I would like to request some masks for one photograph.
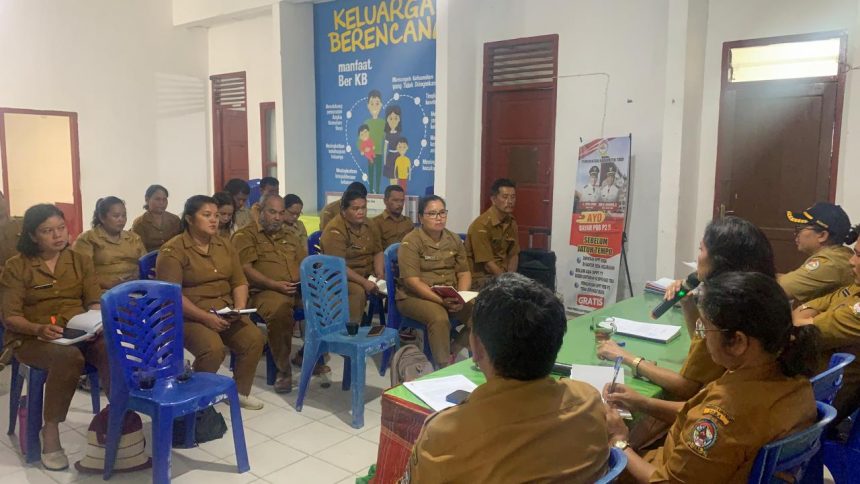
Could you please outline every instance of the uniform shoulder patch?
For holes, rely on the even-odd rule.
[[[160,252],[172,252],[173,248],[174,247],[162,247],[158,250],[160,250]]]
[[[692,428],[690,436],[689,447],[693,450],[701,455],[706,455],[708,450],[716,443],[718,436],[718,428],[714,421],[708,418],[700,418],[695,423]]]
[[[706,405],[702,412],[706,416],[711,417],[720,423],[724,426],[729,425],[734,419],[722,408],[716,405]]]
[[[804,264],[804,268],[809,271],[813,271],[817,270],[820,266],[821,262],[818,258],[813,258],[809,260]]]

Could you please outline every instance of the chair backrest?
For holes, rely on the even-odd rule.
[[[300,265],[301,291],[306,323],[306,334],[311,337],[315,337],[345,330],[349,318],[348,291],[345,262],[343,258],[323,255],[313,255],[304,259]]]
[[[458,233],[459,236],[461,241],[464,242],[466,241],[467,235],[466,233]]]
[[[123,283],[104,293],[101,298],[101,310],[111,375],[111,390],[127,391],[138,387],[137,372],[146,372],[157,380],[180,375],[184,370],[182,300],[180,285],[165,282],[140,280]]]
[[[844,353],[834,353],[831,357],[828,369],[810,379],[813,389],[816,401],[822,402],[831,405],[842,385],[844,368],[855,360],[854,354]]]
[[[308,255],[316,255],[320,253],[320,240],[322,231],[315,231],[309,235],[308,240]]]
[[[248,183],[250,190],[249,196],[246,205],[248,206],[252,205],[258,201],[261,197],[260,182],[262,181],[259,179],[249,179]]]
[[[398,250],[401,244],[399,243],[394,243],[384,250],[384,269],[387,292],[387,319],[389,327],[400,328],[400,315],[397,309],[395,296],[396,290],[396,281],[399,276],[398,255]]]
[[[628,459],[625,453],[620,449],[611,447],[609,456],[607,473],[600,479],[596,481],[596,484],[607,484],[615,481],[615,480],[626,467]]]
[[[806,429],[765,445],[758,453],[748,480],[749,484],[770,483],[776,473],[792,475],[796,482],[800,482],[807,465],[820,448],[820,438],[823,431],[836,416],[836,410],[831,406],[821,402],[816,402],[818,417],[817,422]]]
[[[144,280],[150,280],[156,278],[155,270],[156,262],[159,250],[155,250],[146,254],[139,259],[139,279]]]

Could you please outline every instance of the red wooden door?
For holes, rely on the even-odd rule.
[[[213,127],[213,170],[215,191],[221,190],[226,182],[232,178],[248,179],[249,175],[248,163],[249,159],[248,150],[247,105],[246,81],[244,72],[214,75],[210,77],[212,85]]]

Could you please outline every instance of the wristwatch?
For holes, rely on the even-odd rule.
[[[633,361],[634,377],[638,377],[640,376],[639,371],[639,367],[640,363],[645,359],[641,356],[637,356]]]
[[[629,447],[628,441],[624,440],[616,440],[612,445],[613,447],[622,451],[623,451]]]

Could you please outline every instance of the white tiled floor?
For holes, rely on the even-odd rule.
[[[369,466],[375,462],[380,429],[380,395],[389,385],[388,376],[379,377],[377,360],[368,360],[365,395],[365,423],[363,429],[353,429],[350,424],[351,392],[341,391],[342,358],[333,356],[328,364],[332,367],[331,388],[321,388],[319,378],[313,378],[301,413],[295,410],[299,372],[294,367],[294,391],[289,394],[277,395],[265,383],[265,361],[259,364],[253,394],[265,402],[263,411],[243,411],[244,428],[251,468],[250,473],[236,474],[233,441],[229,429],[223,438],[192,449],[175,449],[172,453],[172,482],[177,483],[267,483],[295,482],[306,483],[354,483],[356,478],[367,474]],[[58,472],[45,471],[39,463],[24,465],[18,446],[17,436],[6,436],[4,431],[0,437],[0,482],[7,484],[27,483],[44,484],[80,482],[95,483],[102,482],[101,475],[80,474],[72,466],[69,470]],[[92,418],[89,394],[77,391],[66,422],[61,425],[61,440],[72,464],[85,456],[87,428]],[[0,373],[0,421],[5,431],[8,414],[9,369]],[[149,470],[128,474],[114,474],[110,483],[151,483]],[[151,422],[142,415],[149,453]],[[218,409],[230,425],[229,410],[226,405],[218,405]],[[222,374],[229,374],[226,368],[222,368]],[[293,347],[298,348],[300,344],[297,340]]]

